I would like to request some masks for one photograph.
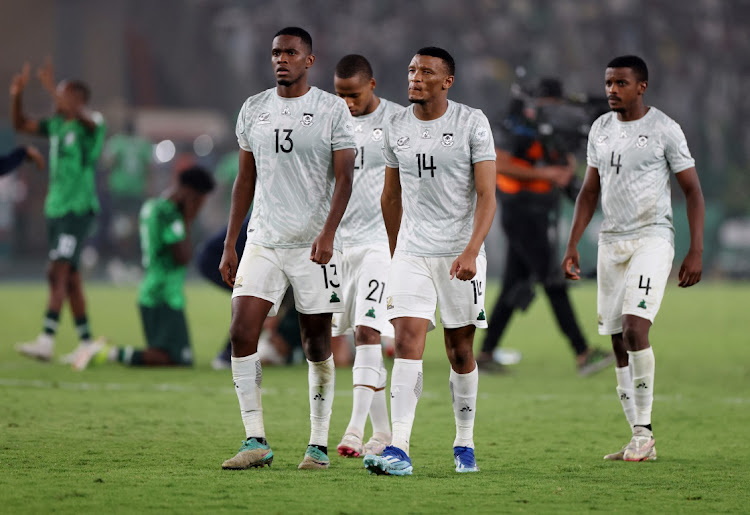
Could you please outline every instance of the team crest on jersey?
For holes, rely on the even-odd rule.
[[[453,146],[454,142],[454,138],[453,133],[443,133],[441,142],[443,146],[448,147]]]
[[[597,138],[596,143],[598,145],[603,145],[608,140],[608,136],[606,135],[601,135]]]
[[[67,132],[64,138],[64,145],[67,146],[73,145],[76,139],[76,134],[73,132]]]
[[[258,125],[269,124],[270,122],[270,112],[262,112],[264,113],[260,113],[258,117],[257,122]]]
[[[431,139],[430,130],[428,129],[424,129],[421,134],[421,138],[424,139]]]
[[[639,148],[643,148],[647,146],[648,142],[648,136],[644,135],[639,135],[638,138],[636,146]]]
[[[285,106],[281,114],[284,115],[290,115],[291,113],[289,108]]]
[[[476,136],[477,141],[482,142],[488,139],[488,130],[485,128],[478,128],[475,133],[475,138]]]
[[[372,136],[371,136],[373,141],[381,141],[383,136],[383,129],[381,128],[374,128],[372,132]]]
[[[309,127],[313,124],[313,116],[315,116],[311,113],[303,113],[303,116],[301,120],[302,125]]]
[[[409,142],[410,140],[408,136],[405,136],[398,139],[396,143],[399,151],[400,150],[404,150],[410,148]]]

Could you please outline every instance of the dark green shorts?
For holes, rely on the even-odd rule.
[[[178,365],[192,365],[192,356],[186,319],[183,311],[173,309],[165,304],[154,307],[149,307],[139,304],[142,322],[148,347],[157,349],[167,352],[172,362]]]
[[[47,224],[49,256],[50,261],[68,261],[74,268],[78,267],[82,247],[84,242],[91,234],[94,227],[95,213],[89,213],[81,215],[70,213],[61,217],[47,218]]]

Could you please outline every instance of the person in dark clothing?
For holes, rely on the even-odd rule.
[[[34,162],[38,169],[41,170],[45,169],[46,163],[44,157],[34,146],[29,145],[17,147],[12,151],[9,154],[0,156],[0,177],[10,173],[18,167],[23,161],[28,160]]]
[[[536,283],[541,284],[549,300],[559,327],[566,337],[576,356],[576,363],[580,375],[589,375],[613,363],[613,355],[599,349],[589,347],[580,329],[568,295],[567,286],[557,266],[557,225],[561,192],[570,186],[574,179],[575,161],[571,148],[565,148],[567,140],[548,137],[555,127],[542,118],[542,113],[554,113],[549,118],[554,118],[558,113],[558,106],[563,106],[562,85],[557,79],[543,79],[536,90],[531,107],[516,99],[504,124],[507,150],[497,149],[497,183],[502,213],[502,228],[507,239],[507,254],[501,293],[489,318],[488,330],[480,353],[476,359],[481,371],[499,371],[503,368],[493,359],[493,352],[501,339],[514,312],[519,309],[525,311],[534,299]]]

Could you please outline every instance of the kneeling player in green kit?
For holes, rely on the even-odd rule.
[[[108,347],[103,344],[95,344],[79,355],[73,366],[77,370],[83,370],[92,362],[115,361],[134,366],[149,366],[192,365],[192,354],[184,311],[185,301],[183,288],[186,268],[191,259],[192,249],[188,234],[189,230],[208,194],[215,188],[214,179],[208,171],[199,167],[192,167],[181,173],[176,187],[167,191],[160,197],[147,200],[141,209],[139,219],[143,263],[145,274],[139,290],[138,302],[147,345],[144,350],[136,350],[132,347]]]

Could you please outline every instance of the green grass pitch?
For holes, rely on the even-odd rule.
[[[363,513],[640,512],[747,512],[750,505],[750,343],[748,315],[749,284],[705,283],[685,291],[671,286],[651,334],[657,362],[654,424],[659,460],[645,463],[603,462],[602,455],[619,449],[630,437],[616,394],[612,369],[589,378],[577,378],[572,355],[555,326],[546,300],[541,294],[528,313],[514,317],[504,344],[522,351],[524,359],[505,376],[481,375],[475,438],[480,474],[455,474],[451,449],[455,430],[448,388],[448,366],[439,332],[430,333],[425,358],[425,392],[417,408],[411,451],[415,475],[408,477],[369,476],[359,460],[338,458],[334,449],[349,419],[351,404],[351,370],[339,368],[329,443],[332,464],[328,471],[297,471],[310,434],[305,365],[264,369],[263,397],[267,435],[276,456],[272,469],[221,471],[221,462],[235,453],[244,434],[230,373],[210,370],[209,362],[225,337],[229,318],[229,297],[208,284],[192,283],[188,286],[188,316],[198,365],[190,370],[138,370],[105,364],[77,374],[63,365],[38,363],[17,355],[12,344],[35,337],[40,327],[46,293],[44,283],[2,283],[0,289],[0,513],[160,512]],[[93,333],[107,336],[114,344],[143,344],[133,289],[93,284],[87,288]],[[605,347],[609,342],[595,333],[595,285],[587,283],[571,290],[581,323],[592,343]],[[61,355],[76,345],[68,311],[64,312],[56,352]]]

